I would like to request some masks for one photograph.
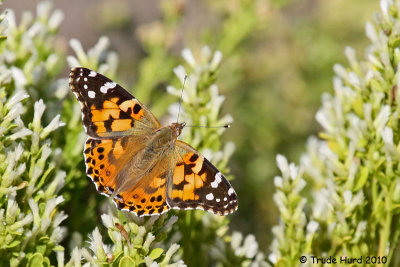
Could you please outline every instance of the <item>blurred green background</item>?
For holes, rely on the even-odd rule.
[[[268,249],[271,238],[270,228],[278,221],[277,211],[273,202],[273,178],[278,172],[275,162],[276,154],[284,154],[292,161],[298,162],[308,136],[317,134],[319,129],[314,117],[319,106],[321,93],[332,91],[333,64],[345,62],[344,49],[347,45],[364,52],[367,42],[364,32],[365,23],[379,7],[379,2],[370,0],[282,0],[260,1],[241,0],[223,1],[196,1],[174,0],[169,1],[89,0],[56,0],[55,7],[63,11],[65,18],[62,24],[57,43],[59,50],[67,55],[72,53],[67,41],[72,37],[81,41],[85,49],[92,47],[102,35],[110,37],[112,50],[118,53],[120,62],[116,80],[152,109],[159,118],[166,114],[168,105],[176,100],[166,93],[166,86],[172,82],[178,84],[171,69],[184,61],[179,54],[183,48],[188,47],[198,54],[202,46],[209,45],[212,50],[220,50],[225,55],[216,80],[221,92],[226,96],[223,113],[232,115],[235,121],[225,135],[225,141],[234,141],[237,150],[229,165],[234,179],[232,183],[239,196],[239,211],[232,216],[232,229],[255,234],[262,249]],[[3,7],[15,9],[19,21],[23,10],[34,10],[39,1],[25,0],[5,0]],[[73,223],[73,210],[65,223]],[[65,69],[63,75],[67,77],[69,69]],[[88,231],[94,227],[87,226]]]

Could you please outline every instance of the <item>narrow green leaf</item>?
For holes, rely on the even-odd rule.
[[[6,248],[11,248],[15,247],[21,243],[22,242],[18,240],[14,240],[14,241],[7,245]]]
[[[154,260],[160,257],[162,254],[164,250],[161,248],[156,248],[154,249],[150,252],[149,257]]]
[[[357,191],[361,189],[365,184],[367,180],[368,176],[368,167],[362,166],[360,166],[360,172],[359,177],[358,177],[355,185],[353,191]]]
[[[53,250],[54,251],[64,251],[65,249],[65,248],[59,245],[58,245],[54,247]]]

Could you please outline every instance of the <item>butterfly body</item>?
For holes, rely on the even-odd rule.
[[[87,174],[95,184],[97,189],[100,193],[111,197],[119,209],[132,212],[139,216],[161,214],[172,208],[179,209],[201,209],[222,215],[229,214],[237,209],[237,197],[235,192],[224,176],[206,159],[197,151],[185,143],[177,139],[186,123],[173,123],[163,128],[156,118],[146,107],[120,86],[104,76],[91,70],[83,68],[74,68],[70,74],[70,86],[82,106],[82,119],[86,132],[89,136],[85,145],[84,152]]]

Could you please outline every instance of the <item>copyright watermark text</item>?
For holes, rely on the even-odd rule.
[[[308,262],[314,264],[368,264],[384,264],[388,261],[386,256],[365,256],[355,257],[355,258],[344,256],[336,257],[328,256],[330,257],[306,256],[301,256],[299,260],[301,262],[299,263],[304,263]]]

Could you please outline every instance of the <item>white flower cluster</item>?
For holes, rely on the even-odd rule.
[[[391,232],[391,221],[397,213],[392,209],[399,204],[400,183],[398,176],[398,167],[400,163],[400,142],[398,132],[400,113],[400,98],[397,91],[400,86],[400,49],[394,44],[400,32],[400,1],[381,0],[381,14],[376,16],[375,25],[367,23],[366,34],[372,43],[366,52],[366,61],[358,61],[354,49],[346,47],[345,51],[350,67],[335,65],[334,69],[336,76],[333,81],[334,95],[324,94],[322,98],[322,105],[316,115],[316,119],[324,130],[319,135],[323,141],[313,137],[309,139],[306,153],[302,156],[299,170],[288,163],[279,155],[277,161],[283,176],[275,178],[276,193],[274,199],[279,209],[281,219],[281,223],[272,230],[275,236],[272,247],[271,261],[295,259],[302,255],[330,255],[346,255],[354,257],[374,252],[381,256],[391,255],[400,241]],[[327,251],[312,247],[318,242],[318,236],[323,236]],[[308,194],[301,192],[306,184]],[[294,224],[296,233],[292,234]]]
[[[82,256],[87,263],[84,265],[95,266],[102,262],[110,262],[121,254],[125,255],[120,262],[129,266],[136,266],[144,262],[148,266],[174,266],[178,267],[187,266],[180,260],[171,263],[173,255],[178,251],[180,245],[173,243],[165,252],[162,248],[158,248],[155,244],[156,237],[151,231],[158,219],[164,222],[164,227],[158,230],[165,232],[170,231],[170,227],[177,221],[177,216],[172,216],[165,222],[167,215],[163,215],[160,217],[152,217],[143,226],[130,222],[123,224],[116,216],[109,214],[103,214],[101,217],[105,227],[107,227],[109,236],[112,241],[112,245],[104,244],[103,239],[98,228],[94,230],[89,238],[90,247],[90,251],[85,248],[74,248],[71,259],[68,264],[76,264],[80,266]],[[160,257],[164,252],[164,257],[160,262]]]
[[[97,71],[107,76],[111,77],[115,75],[118,64],[119,59],[116,53],[108,50],[109,48],[110,42],[108,37],[102,36],[98,41],[93,48],[89,49],[87,53],[84,50],[79,40],[75,39],[70,39],[70,47],[75,51],[76,56],[68,56],[67,59],[70,67],[84,67],[92,69]]]

